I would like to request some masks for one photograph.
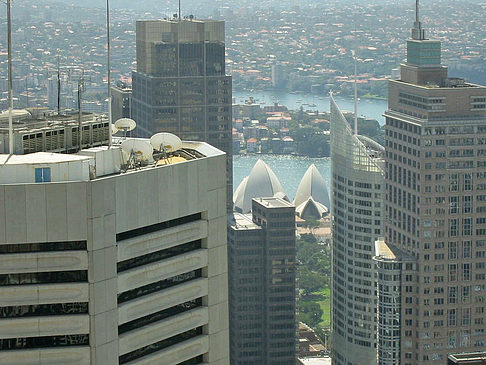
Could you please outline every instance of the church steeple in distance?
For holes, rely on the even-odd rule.
[[[416,19],[414,23],[414,27],[412,29],[412,39],[417,40],[424,40],[425,38],[425,30],[422,28],[421,23],[419,19],[419,0],[416,0]]]

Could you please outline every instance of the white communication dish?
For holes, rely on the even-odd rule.
[[[168,152],[173,152],[178,150],[182,147],[182,142],[180,138],[174,134],[161,132],[163,133],[158,133],[154,135],[150,138],[150,143],[153,147],[155,149],[159,151]]]
[[[116,134],[119,130],[115,125],[116,124],[111,124],[112,134]]]
[[[139,160],[150,160],[152,157],[153,149],[150,143],[147,141],[135,139],[129,139],[122,142],[121,146],[122,150],[131,156]]]
[[[136,126],[136,122],[133,120],[129,118],[120,118],[122,119],[118,119],[114,124],[117,130],[120,130],[125,132],[132,131]]]

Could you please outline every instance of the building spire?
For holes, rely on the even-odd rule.
[[[418,23],[419,23],[419,0],[416,0],[416,18],[415,22]]]
[[[414,26],[412,29],[412,39],[417,40],[424,40],[425,38],[425,30],[423,29],[422,28],[419,16],[419,0],[416,0],[416,16],[414,24]]]

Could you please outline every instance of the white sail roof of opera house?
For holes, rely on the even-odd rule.
[[[245,177],[237,188],[233,196],[234,210],[244,213],[250,213],[252,206],[252,199],[258,197],[272,197],[277,194],[284,197],[288,200],[286,196],[283,188],[277,177],[270,167],[263,161],[260,158],[256,163],[251,171],[249,176]]]
[[[323,205],[327,208],[331,207],[330,206],[330,200],[328,190],[324,179],[314,164],[312,164],[307,170],[302,179],[298,187],[297,191],[296,196],[293,203],[297,207],[301,206],[303,203],[308,201],[311,196],[314,201],[319,203]]]
[[[301,218],[305,220],[309,219],[314,219],[319,220],[325,216],[329,213],[329,209],[321,203],[314,200],[311,196],[295,208],[296,214]]]

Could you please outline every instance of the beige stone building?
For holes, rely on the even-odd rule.
[[[229,365],[226,221],[226,193],[225,154],[208,144],[183,142],[173,163],[168,165],[148,161],[134,168],[125,165],[126,160],[119,146],[89,148],[74,154],[40,152],[23,155],[1,155],[0,184],[0,363],[12,365],[31,364],[91,364],[95,365],[124,364],[204,364]]]
[[[412,36],[407,42],[407,62],[401,66],[401,78],[389,82],[389,107],[386,113],[386,220],[385,240],[378,247],[376,259],[380,266],[378,281],[379,302],[378,307],[378,363],[385,365],[446,364],[448,354],[485,350],[486,250],[486,87],[447,76],[447,68],[441,64],[441,42],[427,39],[418,17],[418,8]]]

